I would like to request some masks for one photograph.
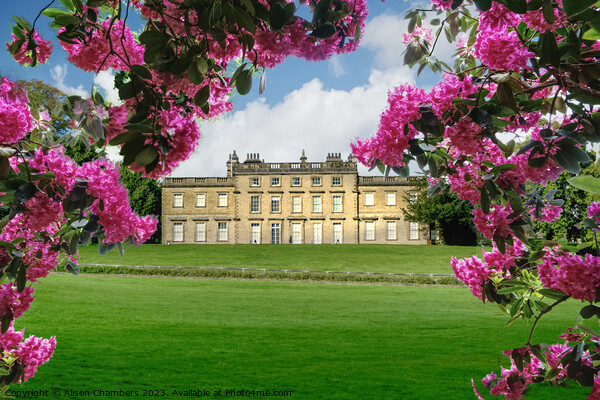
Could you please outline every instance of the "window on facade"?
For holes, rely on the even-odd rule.
[[[175,193],[173,196],[173,207],[183,207],[184,203],[183,202],[183,194],[181,193]]]
[[[386,205],[389,206],[395,206],[396,204],[396,193],[394,192],[386,192]]]
[[[220,241],[228,241],[228,235],[227,222],[218,222],[218,227],[217,240]]]
[[[295,186],[301,186],[301,178],[299,177],[292,177],[292,184],[290,185]]]
[[[373,206],[374,204],[374,193],[372,192],[365,192],[364,205],[367,206]]]
[[[198,242],[205,242],[206,240],[206,223],[204,222],[197,222],[196,225],[195,240]]]
[[[387,240],[397,240],[397,234],[396,221],[387,221]]]
[[[228,197],[227,193],[219,193],[218,196],[218,207],[227,207],[228,205]]]
[[[412,240],[418,240],[419,238],[419,226],[417,222],[409,222],[409,239]]]
[[[272,223],[271,226],[271,243],[274,244],[280,244],[281,238],[281,232],[280,223]]]
[[[334,195],[333,198],[333,206],[332,211],[336,213],[338,213],[342,212],[342,196],[338,195]]]
[[[313,223],[313,244],[321,244],[322,242],[322,223],[318,222],[320,223]]]
[[[271,199],[271,213],[280,213],[281,211],[281,200],[280,196],[272,196]]]
[[[321,177],[312,177],[312,186],[321,186]]]
[[[256,177],[252,177],[251,179],[250,177],[250,186],[251,186],[255,187],[260,186],[260,178]]]
[[[409,193],[409,203],[411,204],[415,204],[417,201],[417,197],[418,197],[417,193]]]
[[[312,199],[312,209],[313,213],[321,213],[322,211],[322,207],[321,196],[313,196]]]
[[[342,184],[342,182],[341,177],[332,177],[332,186],[341,186]]]
[[[196,207],[206,207],[206,194],[204,193],[196,193]]]
[[[250,212],[253,213],[259,213],[260,211],[260,196],[251,196],[250,199]]]
[[[375,240],[375,222],[373,221],[366,221],[365,224],[365,240]]]
[[[292,244],[301,244],[302,242],[302,224],[300,223],[293,223],[291,224],[292,232]]]
[[[292,212],[295,213],[300,213],[301,211],[301,196],[292,196]]]
[[[342,244],[343,240],[342,235],[342,224],[340,223],[333,223],[333,243],[336,244]]]
[[[252,223],[251,226],[251,243],[254,244],[260,244],[260,224],[258,223]]]
[[[183,223],[181,222],[177,222],[173,223],[173,241],[176,242],[182,242],[183,240]]]
[[[271,180],[271,186],[280,186],[280,178],[278,177],[272,177]]]

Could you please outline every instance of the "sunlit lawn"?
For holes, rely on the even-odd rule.
[[[172,396],[172,390],[207,389],[224,391],[228,389],[292,390],[288,399],[473,399],[470,379],[477,381],[507,360],[499,353],[502,349],[522,346],[526,338],[526,327],[519,323],[504,329],[505,317],[497,316],[497,307],[480,303],[464,288],[357,285],[102,276],[54,274],[36,284],[37,298],[32,307],[18,322],[17,328],[27,326],[27,333],[45,337],[57,335],[58,344],[55,355],[23,389],[120,390],[140,391],[136,398],[152,398],[142,395],[144,390],[165,389],[168,399],[198,398],[191,396]],[[553,340],[564,326],[574,323],[578,304],[565,304],[541,323],[534,337],[536,341]],[[531,391],[530,399],[584,399],[589,388],[544,388]],[[107,398],[90,396],[64,396],[59,398]]]
[[[481,255],[480,247],[399,245],[307,245],[144,245],[139,248],[130,247],[122,258],[116,249],[104,256],[99,255],[96,246],[80,248],[81,263],[104,264],[164,266],[215,266],[284,269],[302,269],[322,271],[416,272],[446,274],[451,274],[450,260],[452,256],[463,258],[476,254]]]

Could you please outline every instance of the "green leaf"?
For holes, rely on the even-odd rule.
[[[600,32],[594,28],[590,28],[583,33],[582,39],[587,40],[594,40],[592,41],[599,40],[600,38]]]
[[[249,68],[248,70],[244,70],[240,72],[236,79],[236,88],[239,94],[244,95],[248,94],[252,87],[252,72]]]
[[[481,191],[481,208],[485,215],[489,214],[490,210],[490,201],[488,193],[486,188],[482,186]]]
[[[59,16],[67,15],[71,15],[71,14],[63,10],[58,9],[54,8],[47,8],[49,9],[45,9],[42,13],[43,15],[53,19]]]
[[[72,15],[61,15],[57,17],[56,16],[55,21],[56,23],[62,26],[75,25],[79,24],[81,22],[80,18],[76,17]]]
[[[594,316],[600,316],[600,307],[595,306],[591,304],[585,306],[580,310],[580,314],[584,319],[588,319],[593,317]]]
[[[238,8],[234,6],[233,12],[235,20],[240,27],[248,31],[248,32],[255,33],[256,29],[256,26],[251,16],[243,9]]]
[[[158,152],[154,146],[150,145],[145,145],[137,154],[135,157],[135,163],[141,166],[145,166],[151,163],[156,160],[159,156]]]
[[[551,4],[549,0],[544,0],[542,4],[542,10],[545,21],[550,25],[554,23],[555,18],[554,9],[552,3]]]
[[[32,28],[28,21],[24,19],[17,16],[13,16],[13,18],[21,28],[29,32],[33,29]]]
[[[567,0],[563,2],[563,7],[565,12],[567,16],[571,16],[575,15],[584,11],[594,4],[595,4],[597,0]]]
[[[325,16],[328,10],[329,11],[330,10],[332,1],[330,0],[320,0],[314,8],[313,11],[313,22],[315,22],[319,20]]]
[[[285,14],[284,7],[279,3],[273,3],[269,11],[269,22],[272,30],[278,30],[282,28],[285,23]]]
[[[556,38],[553,31],[547,31],[540,36],[541,48],[541,58],[543,64],[550,64],[558,68],[560,64],[560,53],[557,45]]]
[[[577,188],[585,191],[590,193],[599,194],[600,196],[600,179],[592,176],[578,176],[580,177],[575,177],[568,179],[568,183]]]
[[[526,0],[505,0],[506,7],[512,11],[519,14],[523,14],[527,12],[528,11],[527,4]]]
[[[74,275],[76,275],[80,274],[80,270],[79,266],[71,261],[68,261],[65,266],[65,269],[69,272]]]
[[[131,67],[131,71],[141,77],[141,78],[150,80],[152,79],[152,75],[148,69],[142,65],[132,65]]]
[[[327,38],[332,36],[337,32],[337,28],[330,22],[328,22],[324,24],[319,26],[313,30],[310,34],[312,36],[319,38]]]
[[[76,8],[73,1],[71,0],[60,0],[60,1],[66,8],[72,12],[76,12]]]
[[[490,0],[474,0],[474,2],[478,9],[483,12],[486,11],[487,11],[491,8],[492,4],[492,1]]]
[[[195,94],[194,99],[194,104],[200,107],[201,106],[205,104],[208,100],[210,95],[210,85],[208,84],[204,86]]]
[[[498,99],[502,105],[508,107],[514,111],[518,111],[518,106],[514,95],[513,94],[512,89],[509,83],[505,82],[502,82],[498,84],[496,95],[497,94]]]
[[[545,297],[548,297],[552,299],[557,300],[562,299],[565,295],[565,294],[559,291],[551,289],[541,289],[537,292]]]
[[[511,287],[504,287],[498,290],[497,293],[500,294],[508,294],[517,292],[523,290],[528,288],[526,288],[517,286],[513,286]]]
[[[353,42],[358,42],[358,41],[360,38],[362,33],[361,28],[359,24],[356,24],[356,26],[353,39],[355,41]]]

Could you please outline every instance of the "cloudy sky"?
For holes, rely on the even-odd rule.
[[[407,2],[394,0],[384,1],[369,1],[370,13],[361,46],[357,52],[335,57],[327,61],[315,63],[292,59],[267,72],[267,91],[262,95],[258,96],[257,83],[248,96],[233,96],[234,111],[214,121],[202,122],[201,129],[203,136],[194,155],[173,172],[173,176],[225,176],[227,155],[235,149],[243,162],[247,153],[258,153],[267,162],[296,161],[304,148],[309,161],[323,161],[329,152],[341,152],[344,158],[350,154],[350,143],[358,137],[369,137],[376,131],[380,112],[385,108],[388,89],[403,82],[415,83],[424,88],[431,87],[440,77],[427,73],[416,79],[413,72],[402,65],[402,35],[406,30],[406,22],[402,17],[408,6]],[[97,75],[83,72],[69,64],[60,46],[55,43],[53,56],[48,63],[34,69],[21,67],[5,52],[0,52],[0,73],[12,79],[41,79],[69,94],[87,95],[94,84],[100,88],[109,99],[114,97],[111,72],[105,71]],[[40,0],[22,0],[8,4],[8,12],[0,17],[2,43],[10,41],[11,15],[15,14],[33,21],[40,6]],[[45,38],[52,38],[48,20],[42,17],[37,25]],[[448,60],[454,49],[443,42],[435,54]]]

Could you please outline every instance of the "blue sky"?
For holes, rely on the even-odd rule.
[[[414,72],[402,66],[402,35],[406,30],[406,23],[402,16],[409,6],[407,2],[394,0],[384,1],[369,1],[370,12],[362,43],[358,51],[321,62],[311,62],[290,58],[282,64],[267,72],[267,91],[259,97],[257,79],[249,96],[233,96],[234,111],[214,121],[201,123],[202,138],[195,154],[174,172],[172,176],[224,176],[225,163],[229,153],[235,148],[243,161],[247,153],[259,153],[268,163],[298,160],[304,148],[309,161],[323,161],[329,152],[341,152],[345,158],[350,152],[349,144],[357,137],[369,137],[376,131],[379,115],[385,106],[388,90],[402,82],[415,82]],[[25,68],[18,65],[6,51],[0,52],[0,73],[12,79],[40,79],[70,94],[86,94],[94,84],[100,88],[111,99],[112,77],[109,72],[103,72],[99,76],[81,71],[68,63],[65,53],[54,38],[54,52],[47,64],[33,68]],[[47,4],[46,0],[20,0],[5,4],[5,12],[0,17],[2,43],[9,42],[13,14],[33,22],[40,8]],[[42,16],[36,26],[46,40],[53,38],[48,19]],[[422,87],[431,87],[440,78],[425,72],[416,82]],[[436,54],[447,60],[454,49],[443,42]],[[55,7],[63,7],[57,0]]]

